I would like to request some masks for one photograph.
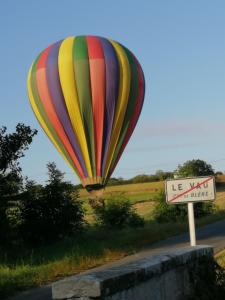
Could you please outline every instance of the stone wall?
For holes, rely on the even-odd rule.
[[[114,266],[106,266],[100,270],[93,270],[87,273],[69,277],[54,283],[52,287],[52,295],[54,300],[73,300],[77,299],[84,300],[97,299],[118,300],[185,300],[191,291],[190,274],[194,267],[198,265],[200,260],[204,257],[212,258],[213,254],[213,249],[209,246],[196,246],[175,250],[161,254],[147,255],[143,258],[130,261]]]

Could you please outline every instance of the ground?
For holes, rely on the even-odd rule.
[[[163,182],[156,182],[154,183],[144,183],[128,185],[114,186],[105,189],[106,196],[122,194],[129,198],[137,210],[146,220],[146,227],[138,229],[126,229],[118,231],[106,231],[91,227],[85,232],[75,238],[65,239],[54,244],[32,249],[15,249],[6,251],[4,250],[0,251],[0,299],[13,292],[48,283],[64,276],[77,273],[84,270],[112,261],[116,260],[140,250],[153,243],[188,230],[186,220],[182,223],[175,223],[157,224],[151,217],[152,210],[154,207],[154,195],[165,186]],[[221,183],[217,191],[217,199],[216,201],[217,211],[211,216],[204,218],[197,223],[198,226],[208,224],[225,217],[225,188],[224,184],[225,180],[222,176],[220,179]],[[84,201],[87,209],[88,216],[87,220],[93,220],[91,208],[88,204],[88,193],[82,189],[79,194]]]

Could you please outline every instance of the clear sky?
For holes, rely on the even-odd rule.
[[[36,58],[37,54],[51,43],[71,35],[91,34],[109,37],[120,42],[126,46],[137,56],[144,70],[146,82],[146,90],[145,103],[136,129],[113,175],[127,178],[142,173],[150,174],[159,169],[166,170],[173,170],[188,159],[202,159],[212,164],[215,169],[225,171],[225,0],[219,0],[163,0],[114,1],[100,0],[64,0],[40,0],[36,1],[24,0],[8,0],[1,3],[0,14],[0,34],[1,38],[0,51],[0,125],[6,125],[11,132],[19,121],[39,130],[38,135],[26,155],[21,161],[24,175],[39,182],[46,181],[46,162],[55,161],[60,169],[66,172],[66,178],[77,183],[77,179],[42,131],[29,105],[26,87],[27,72],[32,61]]]

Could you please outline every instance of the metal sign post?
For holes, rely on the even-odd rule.
[[[178,179],[172,180],[168,180],[165,182],[166,200],[168,204],[180,204],[187,203],[188,207],[188,219],[189,223],[190,243],[191,246],[196,246],[195,220],[194,217],[194,202],[214,201],[216,193],[215,188],[215,178],[212,176],[208,177],[199,177]]]
[[[188,217],[189,225],[190,241],[190,245],[192,246],[196,246],[196,238],[195,227],[194,210],[194,206],[193,202],[188,202]]]

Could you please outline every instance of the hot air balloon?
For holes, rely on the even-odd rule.
[[[75,173],[79,177],[82,184],[89,192],[96,191],[105,187],[121,156],[132,134],[139,117],[143,104],[145,87],[143,71],[136,57],[124,46],[110,39],[96,36],[78,36],[66,38],[51,45],[39,54],[29,70],[27,85],[30,102],[35,115],[44,131]]]

